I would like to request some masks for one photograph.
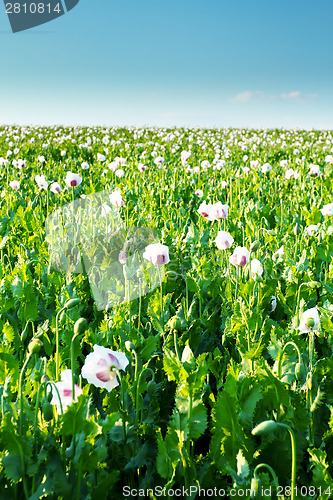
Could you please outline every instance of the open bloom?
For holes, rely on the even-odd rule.
[[[256,275],[261,276],[263,272],[263,268],[261,265],[260,261],[258,259],[255,259],[251,260],[251,276],[252,278],[256,276]]]
[[[97,154],[97,160],[101,162],[104,162],[106,158],[105,155],[98,153]]]
[[[63,412],[66,412],[67,407],[71,405],[73,401],[72,380],[72,369],[67,369],[61,372],[61,381],[55,383],[58,390],[58,392],[52,387],[52,397],[51,404],[57,407],[58,414],[61,414],[61,407],[59,399],[59,396],[61,401]],[[74,394],[74,401],[77,401],[78,397],[83,393],[82,389],[75,383]]]
[[[199,189],[198,188],[195,192],[195,193],[200,199],[203,195],[203,191]]]
[[[118,189],[117,191],[115,191],[109,195],[110,202],[115,206],[119,207],[123,206],[125,202],[123,198],[122,197],[121,193]]]
[[[119,385],[117,378],[116,373],[113,369],[114,367],[118,370],[125,370],[129,362],[125,354],[121,352],[113,351],[110,349],[95,344],[93,347],[94,351],[87,356],[81,372],[82,376],[88,380],[88,383],[92,384],[96,387],[104,388],[110,391]]]
[[[154,159],[154,163],[158,166],[161,167],[161,166],[164,161],[164,157],[160,156],[158,156]]]
[[[266,163],[262,165],[261,169],[262,173],[266,173],[271,170],[272,170],[272,168],[270,164],[268,163]]]
[[[310,226],[306,227],[306,232],[307,230],[308,235],[312,236],[318,229],[318,226],[316,225],[308,225]]]
[[[67,172],[66,178],[65,179],[65,183],[70,187],[75,187],[81,184],[82,180],[82,178],[77,174],[71,172]]]
[[[187,151],[182,151],[181,154],[181,160],[183,165],[184,165],[188,162],[187,161],[191,154],[191,152]]]
[[[226,249],[230,248],[234,241],[233,237],[227,232],[225,231],[219,231],[215,240],[215,242],[218,248],[222,250],[222,249]]]
[[[17,166],[20,170],[24,168],[26,165],[26,160],[19,159],[17,162]]]
[[[321,175],[320,166],[318,165],[310,164],[310,168],[309,175],[316,177],[320,175]]]
[[[9,183],[10,187],[12,187],[12,189],[17,190],[21,189],[20,188],[20,183],[18,181],[14,180]]]
[[[206,201],[203,201],[199,207],[198,212],[201,215],[205,218],[208,218],[209,214],[211,210],[212,206],[211,204],[207,204]]]
[[[36,175],[35,178],[35,180],[39,188],[42,189],[46,190],[48,186],[48,180],[47,182],[44,175]]]
[[[124,170],[120,169],[117,169],[115,173],[115,174],[118,178],[122,178],[124,175]]]
[[[81,168],[85,170],[88,169],[89,169],[89,164],[86,162],[82,162],[81,164]]]
[[[117,168],[118,170],[118,165],[114,160],[112,163],[111,161],[108,165],[108,167],[112,172],[116,172]]]
[[[151,244],[146,247],[142,257],[149,261],[155,265],[161,265],[166,264],[170,261],[169,256],[169,247],[160,243],[154,243],[156,244]]]
[[[316,308],[317,307],[306,310],[302,315],[302,316],[298,330],[303,333],[307,333],[313,330],[317,330],[319,327],[320,322],[319,317],[318,309]]]
[[[332,216],[333,214],[333,203],[329,203],[331,204],[324,205],[322,209],[321,210],[322,215]]]
[[[257,160],[251,160],[250,163],[250,167],[253,168],[257,168],[259,165],[259,161]]]
[[[61,185],[60,187],[59,183],[55,182],[51,184],[50,188],[51,192],[53,192],[55,194],[60,192],[61,190]]]
[[[222,205],[222,202],[218,202],[212,205],[208,215],[208,220],[212,220],[211,221],[219,219],[226,219],[228,216],[228,205]]]
[[[128,161],[124,158],[120,157],[116,157],[114,160],[115,163],[119,166],[127,166],[126,161]]]
[[[325,161],[328,163],[333,163],[333,155],[328,155],[325,157]]]
[[[236,247],[233,253],[230,257],[229,260],[232,265],[242,267],[247,264],[249,260],[250,254],[249,250],[245,247],[238,247],[240,246]]]

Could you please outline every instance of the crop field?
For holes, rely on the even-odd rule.
[[[0,500],[74,499],[203,498],[332,499],[333,493],[333,139],[330,131],[307,130],[159,128],[5,127],[0,127],[0,391],[1,413],[0,438]]]

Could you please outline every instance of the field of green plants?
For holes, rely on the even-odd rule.
[[[16,127],[0,127],[0,387],[1,409],[0,442],[0,496],[1,500],[157,498],[333,498],[333,139],[330,131],[285,130]],[[87,220],[75,218],[79,206],[99,197]],[[120,245],[107,246],[115,238]]]

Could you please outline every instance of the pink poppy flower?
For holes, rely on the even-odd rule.
[[[155,265],[161,265],[166,264],[170,261],[169,256],[169,247],[160,243],[154,243],[156,244],[151,244],[146,247],[142,257],[149,261]]]
[[[123,198],[122,197],[121,193],[118,189],[117,191],[115,191],[109,195],[110,202],[115,206],[119,207],[123,206],[125,202]]]
[[[234,265],[235,266],[243,267],[248,263],[250,255],[250,253],[246,247],[242,247],[238,246],[239,247],[236,247],[233,253],[230,257],[229,259],[230,263]]]
[[[111,390],[119,385],[116,373],[113,368],[124,371],[129,363],[129,362],[126,356],[123,352],[111,351],[113,350],[95,344],[93,347],[94,351],[86,357],[81,373],[84,378],[88,380],[88,383],[92,384],[96,387],[105,388],[110,392]]]
[[[61,407],[59,397],[60,396],[63,412],[66,412],[67,407],[71,405],[73,401],[72,380],[72,369],[66,369],[60,373],[61,381],[55,383],[59,393],[59,396],[57,392],[54,388],[48,390],[52,390],[52,397],[51,404],[57,407],[58,414],[61,414]],[[76,402],[79,396],[83,394],[82,389],[75,383],[74,396],[74,401]]]
[[[71,172],[67,172],[67,175],[65,179],[65,183],[70,187],[75,187],[81,184],[82,180],[82,177],[81,177],[77,174]]]

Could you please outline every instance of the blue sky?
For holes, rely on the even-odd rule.
[[[0,4],[0,123],[94,125],[205,126],[333,128],[333,41],[331,33],[333,6],[332,0],[240,0],[236,1],[224,0],[120,0],[81,0],[74,9],[58,19],[39,27],[16,34],[12,34],[3,3]]]

